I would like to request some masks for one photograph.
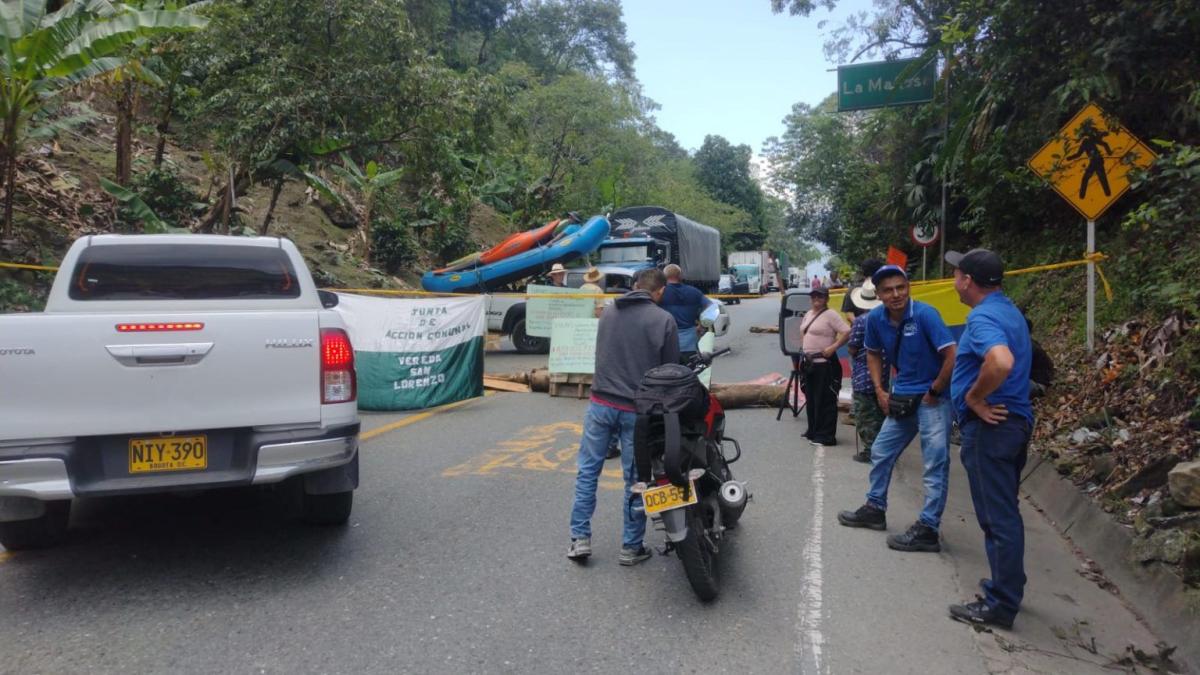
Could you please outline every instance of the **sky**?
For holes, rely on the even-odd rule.
[[[784,133],[783,120],[797,101],[814,105],[836,91],[836,73],[828,70],[838,65],[827,61],[823,49],[826,38],[852,14],[873,9],[871,0],[839,0],[833,12],[819,8],[806,18],[772,13],[769,0],[621,0],[628,38],[634,43],[636,74],[647,96],[662,106],[655,116],[660,127],[673,134],[686,150],[698,150],[707,134],[720,134],[736,145],[745,143],[759,156],[765,139]],[[825,274],[823,260],[809,264],[807,275]]]
[[[871,0],[840,0],[834,12],[819,8],[806,18],[772,13],[769,0],[621,0],[629,38],[634,44],[636,73],[646,95],[663,107],[655,115],[660,127],[676,136],[683,148],[698,150],[707,134],[720,134],[735,144],[747,144],[758,155],[766,138],[783,134],[783,120],[795,102],[817,103],[836,90],[836,72],[826,72],[838,64],[827,62],[822,48],[827,36],[852,13],[871,9]]]

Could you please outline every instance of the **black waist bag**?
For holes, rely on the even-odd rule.
[[[647,371],[635,395],[635,407],[638,417],[635,429],[635,461],[638,479],[644,481],[651,480],[651,459],[662,449],[665,469],[671,483],[680,486],[688,485],[687,468],[697,462],[704,463],[703,420],[708,411],[708,393],[690,368],[678,364],[666,364]]]

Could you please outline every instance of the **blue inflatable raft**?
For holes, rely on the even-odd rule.
[[[568,227],[560,235],[543,245],[517,255],[488,264],[447,272],[427,271],[422,278],[422,287],[429,292],[484,292],[548,270],[554,263],[565,263],[593,252],[608,236],[610,229],[609,221],[603,216],[594,216],[582,225]]]

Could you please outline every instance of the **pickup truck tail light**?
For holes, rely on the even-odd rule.
[[[321,398],[322,404],[344,403],[356,400],[356,379],[353,349],[347,333],[343,329],[333,328],[321,329]]]

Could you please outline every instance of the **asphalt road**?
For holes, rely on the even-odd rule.
[[[58,550],[0,554],[0,672],[542,672],[648,670],[657,672],[872,673],[1100,672],[1106,658],[1131,642],[1147,648],[1154,640],[1116,598],[1075,573],[1080,560],[1030,508],[1030,586],[1026,612],[1013,632],[981,633],[946,619],[946,604],[969,598],[984,569],[981,541],[959,471],[946,516],[946,550],[940,554],[900,554],[885,549],[883,533],[840,528],[835,511],[861,504],[867,467],[853,462],[851,429],[840,429],[841,446],[813,451],[802,439],[803,419],[776,421],[774,410],[731,410],[727,432],[741,441],[746,454],[733,471],[749,484],[755,498],[722,553],[722,595],[708,606],[694,599],[677,558],[658,556],[634,568],[620,567],[619,468],[613,462],[601,484],[591,563],[582,567],[565,560],[575,456],[585,403],[537,394],[504,393],[432,414],[367,417],[371,437],[361,444],[362,481],[349,527],[319,530],[299,524],[285,492],[241,491],[77,502],[70,541]],[[749,325],[772,322],[778,301],[768,298],[733,307],[732,355],[716,361],[716,381],[743,381],[788,368],[773,335],[750,335]],[[892,492],[891,532],[906,528],[920,508],[920,474],[914,447],[900,466]],[[488,355],[489,371],[518,370],[540,362],[537,358],[501,353]],[[1079,647],[1095,637],[1097,655]],[[646,543],[661,544],[662,534],[650,531]]]

